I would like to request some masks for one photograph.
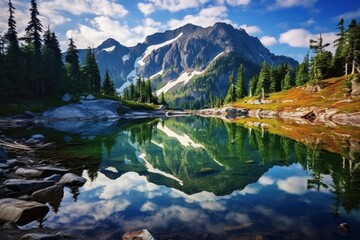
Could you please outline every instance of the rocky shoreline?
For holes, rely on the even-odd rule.
[[[315,107],[298,108],[294,110],[288,111],[264,110],[260,108],[256,110],[252,109],[229,107],[224,107],[222,108],[218,108],[202,109],[194,112],[197,115],[207,117],[216,117],[224,119],[249,118],[271,118],[283,120],[293,120],[298,123],[305,124],[310,124],[317,123],[326,124],[330,123],[343,126],[348,125],[360,127],[360,112],[348,113],[342,113],[335,109],[326,109]]]

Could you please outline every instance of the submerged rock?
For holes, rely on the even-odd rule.
[[[60,179],[59,183],[71,186],[80,186],[85,184],[87,180],[84,178],[76,175],[72,173],[67,173]]]
[[[37,233],[30,233],[23,235],[21,238],[21,240],[59,240],[64,239],[59,235],[55,234]]]
[[[4,186],[10,190],[14,191],[15,192],[27,193],[31,193],[40,189],[42,189],[50,186],[55,184],[55,181],[32,180],[19,179],[9,179],[4,182]]]
[[[18,168],[15,172],[16,175],[28,178],[37,178],[42,176],[43,175],[43,171],[34,169]]]
[[[151,234],[147,229],[143,229],[143,230],[131,232],[125,233],[122,238],[124,240],[154,240],[154,238]]]
[[[339,223],[338,229],[344,232],[348,232],[350,229],[349,230],[349,225],[346,223],[341,223],[340,225]]]
[[[9,198],[0,199],[0,218],[1,220],[15,223],[19,225],[24,225],[38,219],[42,219],[48,214],[49,208],[45,205],[37,202],[31,201],[32,202]]]
[[[65,174],[69,172],[69,170],[67,169],[55,167],[49,166],[44,166],[42,167],[37,167],[34,169],[38,170],[43,171],[43,175],[46,176],[50,176],[54,174]]]
[[[33,199],[34,200],[41,203],[60,203],[64,195],[64,192],[63,185],[59,184],[55,184],[55,185],[36,191],[31,195]]]

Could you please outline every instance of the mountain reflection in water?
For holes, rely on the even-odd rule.
[[[357,227],[360,223],[360,180],[359,149],[355,148],[338,153],[332,153],[321,150],[318,144],[307,145],[282,136],[271,134],[263,129],[250,129],[234,123],[226,123],[218,119],[194,117],[184,117],[162,120],[154,119],[143,122],[116,122],[93,125],[89,131],[85,129],[67,129],[63,126],[48,126],[47,136],[57,142],[58,149],[54,152],[45,152],[44,156],[55,159],[59,159],[74,172],[88,179],[83,188],[66,191],[60,205],[46,217],[45,226],[73,228],[92,238],[107,239],[120,238],[125,232],[146,228],[158,239],[252,239],[258,235],[266,239],[356,239],[360,235],[360,231]],[[336,227],[343,222],[349,223],[351,230],[348,234],[340,232]],[[358,146],[360,141],[358,137],[357,140],[351,145]],[[41,131],[37,128],[32,131]]]

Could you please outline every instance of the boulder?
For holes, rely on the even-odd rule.
[[[42,203],[60,203],[64,195],[64,192],[63,185],[59,184],[55,184],[55,185],[36,191],[31,195],[33,200]]]
[[[18,168],[15,172],[16,175],[28,178],[38,178],[42,176],[43,175],[43,171],[34,169]]]
[[[0,148],[0,163],[1,161],[1,160],[6,161],[8,158],[6,151],[1,147]]]
[[[95,100],[95,98],[92,94],[88,94],[90,95],[87,95],[85,99],[88,100]]]
[[[0,169],[7,169],[11,167],[7,164],[5,163],[4,163],[0,163]]]
[[[7,178],[7,176],[4,170],[0,168],[0,179],[3,178]]]
[[[59,174],[54,174],[50,176],[43,179],[45,181],[53,181],[57,182],[61,179],[61,175]]]
[[[8,179],[3,183],[6,188],[15,192],[28,193],[30,194],[31,193],[36,191],[40,189],[46,188],[55,184],[55,181],[32,180],[18,179]]]
[[[55,234],[37,233],[30,233],[23,235],[21,238],[21,240],[59,240],[64,239],[59,235]]]
[[[72,173],[67,173],[60,179],[59,183],[71,186],[81,186],[85,184],[87,180],[84,178],[76,175]]]
[[[349,225],[346,223],[341,223],[340,225],[339,223],[338,229],[344,232],[348,232],[350,229],[349,230]]]
[[[32,139],[40,140],[41,141],[45,140],[45,137],[41,134],[34,134],[36,135],[32,135],[31,138]]]
[[[67,173],[70,171],[67,169],[61,168],[49,166],[44,166],[40,167],[36,167],[35,169],[43,172],[43,175],[47,177],[48,176],[50,176],[54,174],[60,174],[62,175]]]
[[[62,98],[62,101],[67,102],[69,102],[72,98],[72,97],[69,93],[65,93]]]
[[[122,238],[124,240],[154,240],[154,238],[151,234],[147,229],[143,229],[143,230],[131,232],[125,233]]]
[[[45,112],[42,116],[45,118],[56,120],[85,119],[83,120],[90,119],[96,120],[117,118],[119,117],[118,111],[124,108],[120,102],[112,100],[104,99],[98,100],[88,100],[86,101],[82,100],[80,104],[71,104],[67,105]]]
[[[15,159],[9,159],[11,160],[7,160],[6,164],[10,166],[8,167],[12,167],[11,168],[18,166],[16,167],[21,167],[27,165],[23,162],[19,161]]]
[[[48,214],[49,208],[45,205],[37,202],[31,201],[32,202],[15,199],[9,198],[0,199],[0,219],[4,221],[11,222],[15,223],[19,225],[24,225],[38,219],[42,219]]]

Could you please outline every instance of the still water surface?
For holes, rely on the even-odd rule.
[[[49,227],[61,227],[74,229],[93,239],[120,239],[125,232],[146,228],[158,239],[256,239],[301,239],[360,239],[360,174],[359,159],[355,159],[351,162],[341,155],[324,151],[315,146],[308,146],[285,137],[272,134],[260,129],[250,129],[217,119],[194,117],[182,117],[163,120],[157,119],[135,122],[116,122],[54,123],[47,125],[47,129],[38,128],[26,130],[44,133],[49,141],[57,141],[57,150],[46,153],[46,157],[62,161],[70,170],[88,179],[84,186],[78,189],[67,189],[63,198],[52,204],[52,210],[43,224]],[[343,222],[347,222],[351,229],[349,233],[340,232],[336,227]]]

